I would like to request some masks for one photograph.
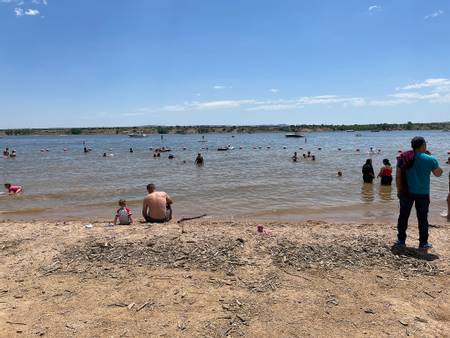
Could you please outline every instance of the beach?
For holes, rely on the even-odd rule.
[[[396,336],[444,337],[450,335],[450,246],[447,222],[430,227],[430,240],[435,247],[427,253],[416,250],[417,227],[413,219],[409,229],[408,249],[400,251],[390,248],[397,234],[393,223],[335,222],[315,221],[293,222],[269,221],[262,223],[268,234],[256,233],[258,222],[253,219],[207,218],[196,220],[154,225],[137,223],[130,226],[105,227],[109,220],[100,220],[87,229],[85,221],[1,221],[0,226],[0,335],[4,337],[105,337],[242,337],[335,337],[362,336],[373,337]]]

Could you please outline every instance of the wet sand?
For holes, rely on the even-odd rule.
[[[94,223],[92,228],[85,228],[83,222],[0,222],[0,335],[7,337],[47,336],[52,337],[134,337],[138,336],[189,337],[288,337],[365,336],[372,337],[397,336],[445,337],[450,335],[450,242],[448,234],[449,224],[444,222],[430,229],[430,240],[435,247],[427,253],[416,250],[417,229],[413,222],[409,230],[409,250],[393,251],[391,245],[395,237],[395,225],[383,223],[329,223],[320,221],[263,223],[273,232],[269,235],[257,234],[255,220],[205,218],[184,223],[182,228],[175,221],[168,224],[105,227],[106,220]]]

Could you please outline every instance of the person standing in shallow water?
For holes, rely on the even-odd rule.
[[[378,175],[381,179],[381,185],[387,186],[391,186],[392,180],[392,167],[389,160],[388,159],[384,159],[383,162],[383,168],[382,166]]]
[[[397,193],[400,204],[400,210],[397,227],[398,233],[395,245],[399,247],[405,247],[406,244],[408,221],[413,204],[415,204],[417,215],[419,230],[419,248],[428,249],[432,247],[428,240],[428,215],[430,200],[430,176],[432,172],[435,177],[441,176],[443,171],[439,166],[438,162],[427,150],[426,140],[422,137],[414,137],[411,142],[412,150],[402,153],[398,158],[396,177]]]
[[[204,162],[204,159],[202,155],[200,154],[202,153],[198,153],[198,154],[195,160],[195,164],[198,166],[203,166]]]
[[[371,159],[367,159],[365,164],[363,165],[362,169],[363,179],[365,183],[372,183],[375,176],[372,164],[372,160]]]

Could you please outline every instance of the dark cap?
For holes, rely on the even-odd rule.
[[[422,147],[426,142],[424,138],[420,136],[415,136],[411,141],[411,145],[412,149],[416,150]]]

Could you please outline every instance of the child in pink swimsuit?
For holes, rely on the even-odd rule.
[[[22,192],[23,190],[21,186],[13,185],[12,185],[9,183],[5,183],[4,186],[10,195],[11,194],[18,194]]]
[[[117,210],[116,215],[114,220],[114,224],[115,226],[118,222],[120,225],[128,225],[133,224],[131,208],[130,210],[127,206],[127,202],[125,200],[121,199],[118,204],[119,204],[120,208]]]

